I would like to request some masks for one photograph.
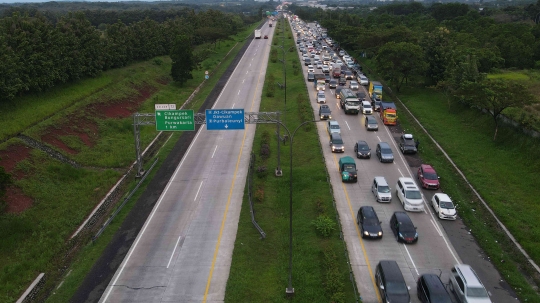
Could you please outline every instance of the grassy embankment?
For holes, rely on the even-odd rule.
[[[540,265],[540,225],[537,224],[540,207],[537,202],[540,191],[536,177],[540,167],[540,142],[507,125],[500,127],[497,140],[493,141],[494,124],[491,117],[466,107],[456,102],[449,102],[445,95],[432,89],[418,89],[404,88],[399,97],[434,138],[448,154],[471,183],[536,263]],[[450,195],[457,204],[459,214],[486,253],[505,279],[514,289],[522,302],[539,302],[540,298],[522,273],[526,272],[538,286],[540,280],[532,268],[503,233],[466,184],[442,154],[405,111],[400,109],[400,125],[408,132],[414,133],[420,140],[420,155],[424,162],[434,165],[441,178],[442,190]],[[512,72],[512,78],[523,78],[527,81],[538,81],[538,75],[531,77],[529,72],[526,77]],[[508,73],[494,75],[489,77],[509,77]]]
[[[52,127],[62,125],[74,116],[87,118],[96,123],[95,145],[86,146],[77,136],[61,136],[62,143],[78,152],[71,154],[63,153],[83,167],[78,169],[54,160],[38,150],[33,150],[28,157],[17,165],[17,171],[23,176],[15,180],[15,184],[34,201],[33,207],[20,214],[8,214],[0,216],[0,266],[0,302],[14,302],[40,272],[46,272],[48,285],[57,283],[60,278],[56,267],[65,248],[65,242],[92,209],[105,195],[126,169],[134,160],[134,149],[132,123],[131,117],[119,119],[85,115],[82,110],[96,103],[113,103],[132,98],[137,98],[141,89],[149,89],[154,93],[137,110],[141,112],[153,112],[155,103],[174,103],[180,106],[204,79],[204,70],[214,71],[212,75],[195,98],[190,107],[195,109],[199,107],[243,44],[245,38],[253,31],[253,25],[228,41],[219,43],[211,57],[202,63],[202,69],[193,72],[193,78],[181,87],[170,81],[170,58],[164,57],[105,72],[95,79],[87,79],[57,87],[47,92],[19,98],[8,104],[1,104],[0,109],[0,130],[1,150],[22,144],[14,135],[21,133],[38,140]],[[95,261],[144,189],[143,185],[97,242],[83,248],[75,261],[62,285],[48,301],[52,302],[67,302]],[[159,161],[152,174],[156,172],[180,135],[175,132],[159,153]],[[155,127],[150,126],[141,128],[141,145],[146,146],[156,135]],[[126,190],[133,188],[138,180],[133,180]]]
[[[294,302],[354,302],[355,296],[344,252],[344,242],[340,239],[335,210],[316,129],[314,123],[307,123],[296,132],[293,145],[293,257],[292,285],[295,289]],[[253,148],[257,157],[256,170],[265,167],[265,172],[256,173],[254,191],[256,220],[268,236],[260,240],[260,235],[251,222],[247,190],[244,196],[225,301],[230,302],[286,302],[285,290],[288,285],[289,240],[289,180],[290,143],[281,146],[281,165],[284,177],[274,177],[274,169],[277,165],[277,154],[276,125],[259,124],[257,128]],[[304,121],[310,121],[314,118],[307,93],[315,93],[311,87],[306,88],[290,27],[286,23],[285,42],[284,47],[286,59],[287,85],[287,100],[284,104],[284,91],[278,88],[276,82],[283,83],[282,49],[277,46],[282,45],[281,20],[276,29],[265,81],[260,111],[283,111],[282,121],[291,132]],[[331,232],[329,237],[322,237],[312,224],[320,216],[329,218],[336,229]],[[269,144],[269,158],[264,157],[265,144]],[[268,92],[275,88],[273,95]],[[282,135],[286,133],[281,127]]]

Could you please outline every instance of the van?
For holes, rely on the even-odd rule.
[[[381,260],[376,267],[375,279],[381,296],[384,302],[395,303],[410,303],[409,287],[406,284],[400,269],[396,261],[390,260]]]
[[[344,144],[341,135],[337,133],[332,133],[330,136],[330,140],[329,144],[332,152],[344,152]]]
[[[385,178],[381,176],[376,176],[373,181],[371,189],[373,194],[374,194],[377,202],[383,202],[390,203],[391,201],[391,190]]]
[[[398,180],[396,187],[396,194],[403,206],[406,211],[413,211],[420,212],[424,211],[424,207],[422,195],[419,189],[415,183],[413,179],[401,177]]]
[[[491,303],[488,293],[471,266],[464,264],[457,264],[451,269],[450,282],[450,289],[456,296],[459,302],[464,303]]]
[[[315,80],[315,78],[314,73],[308,73],[307,76],[308,81],[310,82],[314,82]]]
[[[446,289],[444,285],[438,276],[434,274],[424,274],[419,277],[417,284],[417,295],[419,299],[422,303],[452,303],[450,296]]]

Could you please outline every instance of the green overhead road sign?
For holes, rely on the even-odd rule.
[[[195,131],[194,110],[155,110],[156,128],[157,131]]]

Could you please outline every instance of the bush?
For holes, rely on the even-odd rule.
[[[267,173],[267,167],[265,165],[261,165],[259,166],[258,166],[256,170],[257,174],[257,175],[259,178],[263,178],[266,177]]]
[[[154,64],[160,66],[163,64],[163,60],[159,58],[155,58],[153,61]]]
[[[265,160],[269,158],[270,154],[270,148],[268,144],[264,144],[260,146],[262,147],[261,148],[260,153],[262,159]]]
[[[264,201],[264,188],[262,187],[258,187],[254,194],[254,199],[255,201],[260,203]],[[264,167],[265,171],[266,173],[266,167]]]
[[[337,224],[331,219],[325,215],[319,215],[313,222],[312,220],[312,225],[314,225],[319,234],[324,237],[329,237],[336,228],[335,225]]]
[[[326,269],[325,282],[324,281],[326,291],[330,294],[331,302],[338,303],[345,302],[344,285],[340,278],[341,276],[339,269],[338,263],[336,262],[337,258],[334,251],[329,248],[324,251],[324,261]]]
[[[265,144],[269,144],[270,142],[270,134],[268,130],[264,130],[262,133],[261,138],[261,145]]]

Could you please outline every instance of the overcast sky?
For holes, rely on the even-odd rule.
[[[91,2],[124,2],[129,1],[133,2],[134,1],[141,1],[152,2],[157,0],[74,0],[70,2],[80,2],[84,1]],[[51,0],[0,0],[0,3],[27,3],[46,2],[51,2]],[[64,2],[61,0],[59,0],[55,2]]]

